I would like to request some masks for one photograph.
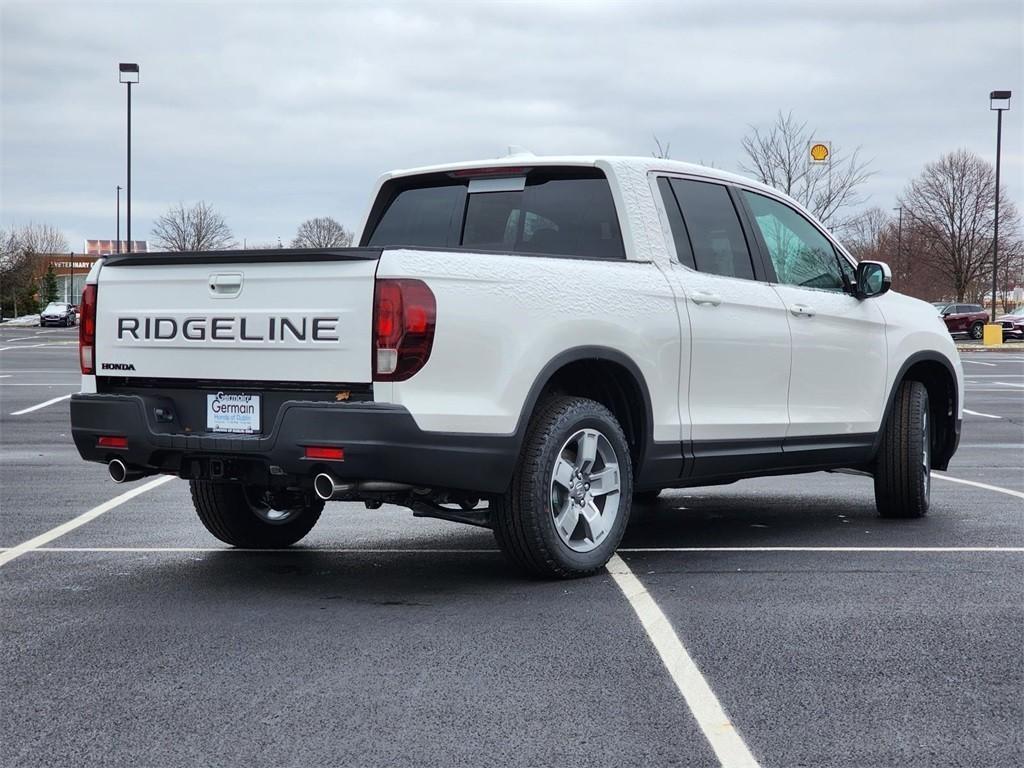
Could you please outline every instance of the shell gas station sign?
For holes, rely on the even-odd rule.
[[[809,145],[809,156],[811,164],[829,164],[831,156],[831,142],[821,141],[812,141]]]

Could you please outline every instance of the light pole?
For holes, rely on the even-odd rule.
[[[120,192],[123,188],[118,184],[116,188],[117,192],[116,215],[116,243],[115,248],[117,253],[121,254],[120,225]]]
[[[126,215],[128,252],[132,252],[131,225],[131,85],[139,83],[139,65],[135,63],[119,63],[119,82],[127,84],[127,172],[126,195],[127,206]]]
[[[897,256],[897,263],[900,264],[902,270],[902,263],[900,259],[902,255],[902,219],[903,207],[899,206],[893,209],[894,211],[898,211],[898,233]]]
[[[993,243],[993,267],[992,290],[992,323],[996,323],[996,316],[998,260],[998,237],[1000,185],[1001,133],[1002,113],[1010,108],[1011,90],[1003,90],[990,92],[990,110],[997,111],[997,134],[995,184],[994,234]]]

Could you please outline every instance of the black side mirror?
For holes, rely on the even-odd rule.
[[[855,280],[855,294],[857,298],[864,299],[879,296],[885,293],[890,289],[892,281],[891,271],[887,263],[876,261],[860,261],[856,267]]]

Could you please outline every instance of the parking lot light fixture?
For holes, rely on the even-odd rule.
[[[998,256],[998,233],[999,219],[1000,185],[1001,136],[1002,114],[1010,108],[1010,99],[1012,94],[1010,90],[998,90],[990,92],[990,110],[997,111],[997,135],[995,177],[994,228],[992,252],[993,263],[992,270],[992,314],[991,321],[995,325],[997,316]]]
[[[128,252],[132,252],[131,225],[131,86],[140,82],[138,63],[119,63],[119,82],[127,85],[127,170],[126,193],[126,220]]]

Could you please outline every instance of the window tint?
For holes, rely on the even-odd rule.
[[[466,180],[456,186],[411,188],[399,193],[381,218],[367,244],[373,246],[396,245],[453,246],[448,242],[451,218],[461,219],[461,231],[457,244],[468,249],[490,250],[523,253],[578,256],[592,258],[625,259],[624,248],[609,184],[601,173],[587,169],[538,169],[528,175],[523,190],[467,193]]]
[[[965,313],[978,313],[983,311],[981,305],[965,305],[964,310]]]
[[[658,177],[658,184],[669,221],[678,260],[683,264],[695,269],[695,264],[688,234],[681,216],[677,200],[667,177]]]
[[[672,179],[671,185],[679,204],[692,251],[695,268],[703,272],[749,279],[754,277],[750,253],[737,213],[726,188],[718,184],[678,179]]]
[[[402,190],[395,196],[379,221],[368,243],[371,246],[398,245],[434,247],[448,246],[448,238],[453,216],[465,194],[465,184],[450,184],[443,186],[414,187]]]
[[[840,290],[844,289],[843,271],[850,279],[852,271],[837,254],[828,239],[805,218],[790,207],[768,197],[744,190],[744,194],[768,249],[779,283],[830,290]]]

